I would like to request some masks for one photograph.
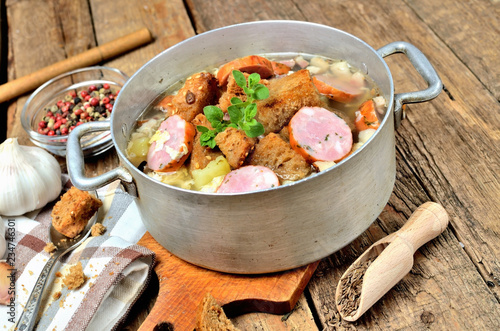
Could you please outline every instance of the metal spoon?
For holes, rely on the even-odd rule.
[[[51,241],[57,248],[51,255],[43,269],[37,281],[18,321],[14,330],[26,331],[33,330],[35,324],[45,288],[48,280],[52,278],[52,272],[57,261],[64,256],[64,255],[78,247],[91,234],[91,228],[95,223],[98,217],[99,211],[97,211],[88,222],[83,231],[76,238],[68,238],[60,233],[51,225],[49,229],[49,237]]]
[[[419,247],[442,233],[448,224],[448,214],[442,206],[433,202],[426,202],[415,211],[401,229],[381,239],[368,248],[346,271],[341,278],[337,286],[335,299],[339,313],[344,320],[351,322],[355,321],[405,276],[413,268],[414,254]],[[342,281],[352,275],[353,270],[364,263],[369,265],[364,273],[361,285],[361,292],[358,298],[359,306],[349,314],[345,314],[339,304],[343,291]]]

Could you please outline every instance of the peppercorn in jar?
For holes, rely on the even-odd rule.
[[[115,100],[118,94],[119,90],[114,91],[107,82],[103,84],[91,85],[87,88],[78,92],[72,91],[65,95],[63,99],[58,100],[55,104],[45,107],[44,112],[45,114],[42,119],[38,124],[38,133],[50,136],[55,136],[66,135],[70,132],[77,126],[87,122],[107,120],[111,114]]]

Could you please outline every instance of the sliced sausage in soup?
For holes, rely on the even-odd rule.
[[[353,142],[352,132],[346,122],[341,118],[332,112],[324,108],[318,107],[303,107],[294,116],[289,124],[290,145],[310,163],[317,161],[332,161],[336,162],[340,160],[350,153]]]
[[[251,55],[245,57],[236,59],[227,63],[220,67],[217,74],[217,78],[219,82],[219,86],[223,86],[227,83],[229,75],[231,74],[233,70],[238,70],[242,72],[251,73],[258,73],[260,77],[264,79],[273,76],[274,72],[273,67],[271,61],[263,57],[255,55]]]
[[[313,77],[313,82],[316,87],[320,93],[335,101],[343,103],[347,103],[351,101],[362,94],[363,92],[362,90],[347,83],[341,80],[339,80],[323,75],[318,75]]]
[[[151,145],[148,151],[147,160],[147,164],[150,169],[160,172],[165,172],[174,171],[180,168],[187,158],[192,150],[194,137],[196,132],[194,126],[177,115],[172,115],[162,122],[159,128],[150,140]]]
[[[279,180],[275,173],[270,169],[266,167],[248,165],[232,171],[225,176],[221,184],[217,190],[218,193],[233,193],[253,191],[271,188],[279,186]]]

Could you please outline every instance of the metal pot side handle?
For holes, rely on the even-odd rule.
[[[90,178],[85,177],[84,156],[80,143],[82,136],[88,133],[110,130],[110,121],[101,121],[99,122],[88,122],[76,127],[69,135],[67,143],[67,151],[66,160],[69,175],[73,185],[82,190],[92,191],[104,186],[116,180],[120,180],[124,186],[125,190],[132,196],[137,197],[137,190],[132,176],[128,170],[121,166],[98,176]]]
[[[411,92],[401,93],[396,94],[394,98],[395,128],[398,128],[402,120],[405,116],[403,105],[407,103],[416,103],[431,100],[439,95],[443,87],[441,79],[431,64],[423,53],[416,47],[409,43],[401,41],[397,41],[384,46],[377,50],[377,51],[382,58],[397,53],[404,53],[408,58],[417,71],[428,84],[428,88],[424,90]]]

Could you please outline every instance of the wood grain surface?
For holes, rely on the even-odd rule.
[[[155,42],[102,64],[118,68],[130,75],[161,51],[195,34],[236,23],[272,19],[287,19],[317,22],[344,30],[357,36],[375,48],[400,40],[411,42],[426,55],[441,77],[445,87],[442,93],[432,101],[408,106],[406,118],[396,132],[396,151],[397,173],[393,194],[376,222],[350,245],[321,261],[307,288],[291,314],[281,315],[249,313],[231,319],[243,330],[334,330],[338,327],[383,330],[500,330],[500,102],[500,55],[500,2],[493,0],[454,1],[412,0],[369,0],[357,1],[323,0],[298,1],[286,0],[209,1],[201,0],[123,0],[116,2],[97,0],[23,0],[4,0],[8,30],[2,30],[2,52],[7,52],[7,79],[11,80],[146,26],[152,32]],[[441,202],[450,216],[450,225],[444,233],[418,250],[412,271],[353,325],[339,322],[334,303],[335,288],[339,278],[352,262],[377,240],[399,229],[414,210],[425,201]],[[425,88],[425,84],[404,56],[395,55],[385,58],[393,75],[396,93]],[[20,143],[29,144],[29,139],[21,126],[19,117],[28,94],[0,105],[0,113],[7,114],[7,137],[19,137]],[[121,329],[137,330],[155,302],[158,285],[153,282],[134,307]],[[87,161],[87,175],[94,176],[115,167],[119,161],[112,149],[101,158]],[[363,201],[353,201],[354,208]]]

